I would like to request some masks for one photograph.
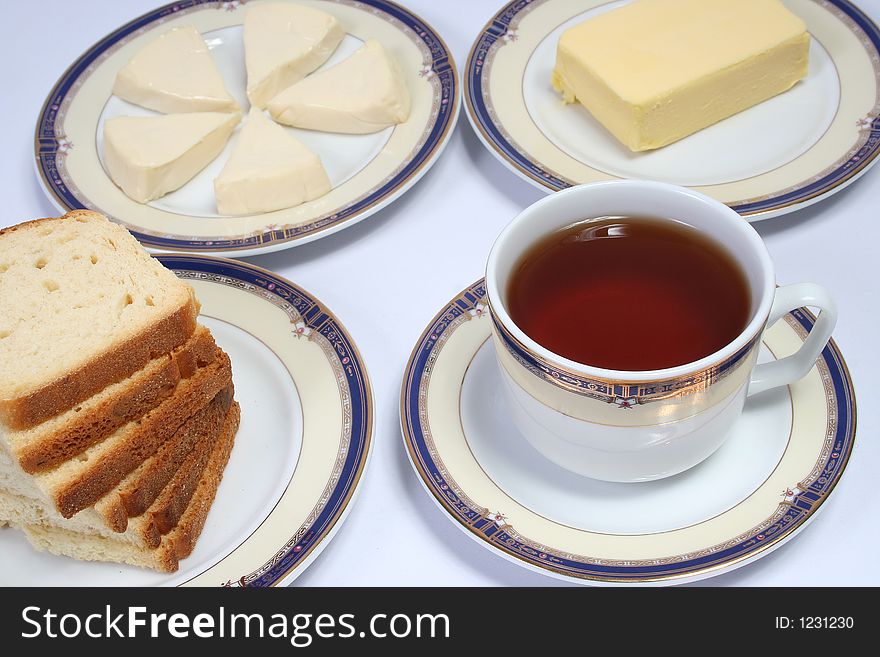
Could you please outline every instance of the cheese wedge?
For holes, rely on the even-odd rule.
[[[297,205],[324,195],[332,188],[329,179],[319,157],[281,127],[265,116],[262,111],[252,107],[229,159],[214,183],[218,211],[222,214],[235,215],[268,212]]]
[[[634,152],[660,148],[788,90],[807,74],[810,40],[804,22],[777,0],[638,0],[568,29],[560,37],[552,83],[567,102],[580,101],[614,136]]]
[[[394,124],[405,122],[410,114],[410,97],[400,67],[378,41],[370,39],[357,51],[344,61],[325,70],[317,72],[283,91],[269,102],[268,109],[277,121],[292,126],[329,132],[360,134],[376,132]]]
[[[239,106],[226,90],[222,77],[200,33],[192,27],[178,27],[163,34],[145,46],[118,72],[113,89],[114,94],[129,102],[164,113],[217,111],[222,112],[233,112],[239,110]]]
[[[240,114],[204,112],[142,117],[117,117],[104,122],[104,162],[112,180],[131,198],[139,203],[146,203],[182,186],[214,159],[223,149],[230,135],[240,120]]]
[[[330,14],[297,4],[270,2],[247,7],[244,22],[244,41],[248,84],[247,93],[251,105],[263,109],[271,98],[319,67],[331,56],[345,35],[339,21]]]

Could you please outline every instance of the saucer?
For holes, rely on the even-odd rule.
[[[535,451],[513,425],[502,392],[502,383],[492,344],[485,286],[482,279],[448,302],[420,337],[407,366],[401,394],[401,424],[410,460],[423,485],[447,517],[487,549],[531,570],[578,583],[683,583],[721,574],[756,560],[790,540],[813,519],[841,477],[853,448],[856,414],[852,382],[842,355],[832,340],[805,379],[749,399],[727,442],[705,462],[679,475],[651,483],[619,484],[591,480],[560,468]],[[791,355],[802,345],[816,317],[802,308],[791,313],[764,333],[759,363]]]
[[[580,104],[564,105],[550,83],[559,36],[570,27],[624,4],[619,0],[513,0],[502,6],[477,36],[463,70],[466,113],[479,138],[499,160],[525,180],[546,191],[556,191],[578,184],[616,178],[657,180],[693,188],[727,204],[751,221],[774,217],[806,207],[846,187],[876,163],[880,147],[880,29],[849,0],[787,0],[786,7],[803,19],[812,37],[809,73],[792,89],[664,148],[635,154],[618,142]]]

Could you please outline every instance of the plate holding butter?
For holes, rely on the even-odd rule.
[[[92,208],[125,225],[146,247],[163,251],[219,252],[228,255],[254,255],[298,245],[330,234],[366,218],[403,194],[429,169],[446,144],[456,120],[460,93],[454,63],[441,37],[417,16],[386,0],[302,2],[275,0],[261,3],[174,2],[138,18],[92,46],[60,78],[46,100],[37,123],[35,146],[36,171],[47,194],[61,209]]]
[[[880,148],[880,29],[857,8],[844,0],[661,0],[601,1],[538,0],[507,3],[476,38],[465,68],[466,114],[482,141],[508,168],[542,189],[553,192],[576,184],[616,178],[654,179],[694,188],[730,205],[750,220],[771,218],[809,205],[851,184],[873,164]]]

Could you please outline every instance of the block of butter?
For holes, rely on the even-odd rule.
[[[637,0],[566,30],[560,38],[552,84],[566,102],[579,101],[619,140],[634,152],[661,148],[787,90],[807,75],[810,39],[804,22],[777,0]]]

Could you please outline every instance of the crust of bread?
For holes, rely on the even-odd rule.
[[[226,425],[209,458],[189,504],[175,527],[162,541],[168,540],[173,546],[176,559],[184,559],[192,553],[203,528],[221,482],[234,444],[235,435],[240,424],[240,407],[235,401],[230,409]]]
[[[84,560],[114,561],[152,569],[165,573],[173,573],[179,569],[179,561],[191,554],[202,531],[220,483],[233,446],[240,419],[240,408],[234,401],[227,415],[222,434],[215,445],[189,504],[176,527],[161,539],[159,547],[154,549],[139,548],[135,545],[91,535],[86,535],[52,526],[32,525],[20,527],[35,548],[52,553]]]
[[[173,483],[179,477],[185,476],[195,467],[200,468],[189,477],[197,480],[215,441],[219,436],[233,398],[234,388],[230,383],[215,396],[207,406],[185,422],[172,437],[165,442],[154,455],[129,474],[115,489],[96,502],[95,509],[109,528],[117,532],[125,532],[129,524],[129,518],[140,516],[159,498],[173,497],[182,492]],[[189,500],[188,496],[175,502],[185,508]],[[201,456],[205,456],[200,467],[195,465]]]
[[[159,535],[167,534],[176,526],[187,507],[197,486],[201,476],[205,470],[211,450],[207,449],[200,454],[193,454],[186,464],[175,476],[154,502],[147,512],[152,524],[156,529]]]
[[[4,235],[13,233],[23,229],[29,229],[42,224],[80,217],[91,218],[97,216],[104,217],[101,214],[90,210],[79,209],[70,211],[61,217],[51,217],[41,218],[25,221],[18,224],[0,229],[0,238]]]
[[[186,510],[204,472],[213,449],[214,445],[206,445],[201,452],[192,454],[146,511],[145,515],[149,517],[159,534],[163,535],[169,533],[178,523],[181,517]],[[224,432],[220,431],[214,441],[226,439],[231,440],[233,436],[224,436]]]
[[[172,396],[166,399],[141,419],[132,424],[124,440],[105,450],[96,459],[89,459],[76,477],[70,478],[50,491],[51,499],[60,513],[68,518],[83,509],[93,505],[122,481],[128,474],[156,452],[159,448],[189,417],[208,404],[214,396],[231,382],[231,366],[228,355],[218,349],[215,362],[200,370],[190,378],[180,382]]]
[[[145,545],[155,548],[172,546],[176,559],[186,558],[192,551],[202,530],[230,455],[240,420],[240,409],[237,402],[232,402],[211,444],[205,446],[203,451],[204,457],[197,460],[181,479],[174,478],[145,513],[131,520],[131,525]]]
[[[157,525],[155,516],[165,513],[166,506],[173,500],[174,508],[179,510],[173,521],[175,525],[188,505],[207,462],[218,441],[222,439],[231,440],[231,436],[227,435],[231,416],[229,412],[233,387],[228,386],[212,400],[208,406],[189,419],[177,434],[184,432],[197,436],[197,444],[192,447],[191,452],[198,452],[198,458],[188,459],[181,465],[181,469],[187,469],[186,474],[181,477],[192,484],[181,489],[177,475],[172,478],[148,512],[130,520],[126,517],[127,527],[123,534],[114,533],[96,509],[87,509],[68,521],[47,507],[46,503],[23,494],[0,488],[0,526],[10,524],[15,527],[38,525],[55,527],[88,536],[97,536],[115,542],[125,543],[138,548],[150,549],[159,547],[163,535],[174,527],[161,528]]]
[[[185,303],[156,322],[105,352],[98,354],[75,370],[24,395],[13,399],[0,399],[0,421],[13,430],[28,429],[79,404],[108,386],[126,378],[142,368],[151,360],[169,352],[184,344],[195,330],[200,307],[191,288]],[[83,217],[102,216],[97,213],[78,209],[58,218],[46,218],[29,221],[0,231],[0,236],[45,222],[63,221]]]
[[[11,444],[11,449],[25,472],[32,473],[48,470],[78,455],[90,446],[109,436],[120,427],[143,416],[171,395],[180,381],[191,377],[197,369],[213,362],[217,348],[210,331],[200,326],[186,344],[150,362],[144,370],[105,390],[106,398],[93,405],[87,401],[80,412],[69,411],[59,418],[64,424],[55,423],[45,434],[37,434],[24,445]]]
[[[199,309],[195,296],[191,294],[188,302],[155,324],[125,341],[112,350],[95,356],[90,362],[41,388],[19,398],[10,400],[0,400],[0,421],[13,430],[19,430],[31,428],[79,404],[108,386],[128,377],[145,366],[149,361],[173,350],[186,342],[195,330]]]

